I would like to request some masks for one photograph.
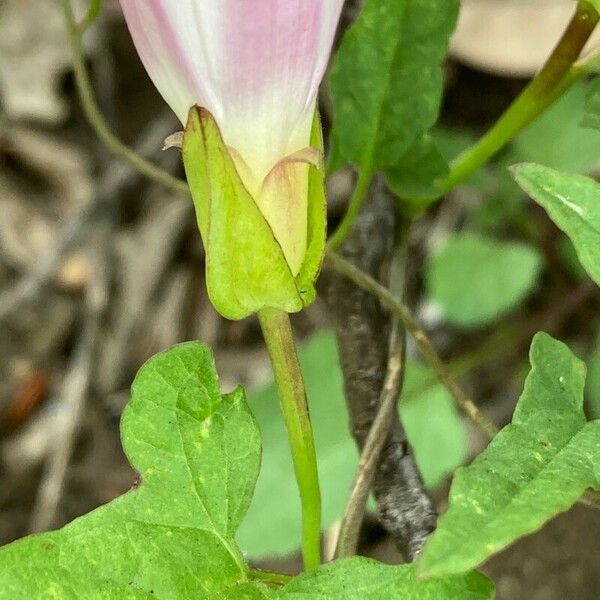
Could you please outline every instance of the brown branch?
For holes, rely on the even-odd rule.
[[[359,449],[365,448],[370,431],[379,411],[380,400],[386,377],[389,355],[387,343],[393,326],[391,315],[374,296],[343,275],[330,270],[326,296],[331,317],[336,330],[345,385],[345,393],[351,424],[352,433]],[[410,559],[418,553],[424,541],[435,526],[435,511],[425,491],[397,411],[394,409],[388,434],[385,438],[372,484],[372,488],[377,502],[380,521],[403,553]],[[389,284],[389,264],[394,249],[395,221],[393,204],[379,177],[374,183],[353,230],[341,251],[379,281]]]

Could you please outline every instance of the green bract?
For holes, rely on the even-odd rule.
[[[193,107],[190,111],[183,142],[183,160],[196,211],[197,220],[206,251],[206,280],[209,295],[214,306],[225,317],[238,320],[267,307],[296,313],[315,299],[314,285],[324,255],[326,235],[326,210],[323,172],[321,168],[310,167],[307,209],[307,248],[300,271],[294,277],[280,244],[275,238],[272,229],[243,183],[228,149],[224,143],[216,121],[207,109]],[[316,114],[311,137],[311,145],[322,152],[323,148],[320,122]],[[282,206],[295,199],[282,198]]]

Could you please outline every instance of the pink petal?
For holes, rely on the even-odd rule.
[[[343,0],[120,0],[139,53],[156,86],[181,120],[185,122],[189,108],[198,103],[215,115],[226,143],[237,151],[254,174],[254,181],[261,182],[279,160],[308,146],[317,91],[327,64]],[[251,192],[259,191],[253,183]]]
[[[121,0],[122,9],[138,53],[146,69],[160,93],[182,122],[186,122],[188,109],[200,100],[199,95],[194,88],[195,82],[192,63],[186,55],[185,49],[180,39],[180,33],[175,29],[168,0]]]

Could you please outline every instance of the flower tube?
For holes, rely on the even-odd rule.
[[[325,213],[322,171],[322,143],[316,108],[317,92],[328,62],[343,0],[121,0],[123,11],[141,60],[161,94],[185,126],[183,149],[184,162],[207,255],[207,282],[212,302],[223,315],[237,319],[268,306],[295,312],[314,298],[314,284],[325,248]]]

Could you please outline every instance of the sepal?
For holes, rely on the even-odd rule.
[[[217,311],[227,318],[238,321],[266,307],[277,308],[291,313],[301,310],[304,304],[281,248],[272,231],[240,177],[214,117],[208,110],[195,106],[190,110],[183,140],[183,160],[196,212],[196,216],[206,253],[206,280],[209,296]]]
[[[324,152],[324,146],[321,122],[318,110],[316,110],[313,121],[310,145],[319,151],[321,159],[320,164],[309,169],[309,179],[307,208],[308,212],[307,219],[307,247],[305,257],[299,273],[296,278],[297,288],[302,299],[304,306],[311,304],[316,297],[315,283],[321,269],[326,248],[327,226],[327,215],[325,181],[325,170],[323,162]]]

